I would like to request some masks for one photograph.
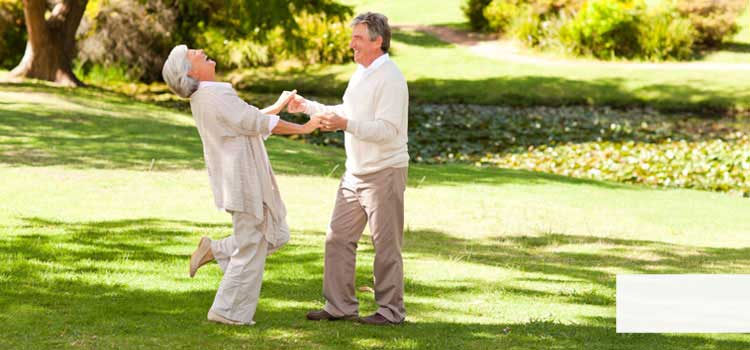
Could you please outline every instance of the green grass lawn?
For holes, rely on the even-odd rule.
[[[352,349],[740,349],[750,347],[750,336],[738,334],[615,334],[615,273],[745,273],[750,266],[750,201],[722,194],[684,190],[664,190],[563,177],[534,172],[464,166],[411,166],[406,199],[405,259],[407,324],[401,327],[374,328],[351,323],[305,322],[304,312],[322,306],[321,287],[324,236],[344,158],[342,150],[308,145],[272,136],[267,145],[288,208],[292,237],[290,244],[268,260],[255,327],[235,328],[208,323],[204,318],[221,276],[217,266],[207,266],[193,280],[187,277],[188,258],[201,234],[217,238],[230,234],[229,215],[214,210],[197,134],[189,115],[95,89],[68,90],[34,85],[0,85],[0,293],[0,321],[4,325],[0,348],[57,349],[157,348],[274,349],[323,348]],[[365,236],[358,250],[357,286],[372,286],[373,247]],[[359,292],[362,315],[375,310],[372,293]]]

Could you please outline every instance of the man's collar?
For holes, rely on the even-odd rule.
[[[389,55],[388,53],[384,53],[373,61],[369,66],[365,68],[363,65],[359,64],[358,67],[364,70],[371,71],[376,69],[384,63],[389,60]]]

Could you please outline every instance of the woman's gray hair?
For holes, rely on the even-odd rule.
[[[381,51],[387,54],[390,47],[391,31],[390,27],[388,23],[388,19],[384,14],[370,12],[366,12],[355,17],[350,26],[354,27],[355,25],[364,23],[367,27],[369,36],[371,41],[375,41],[379,35],[383,38],[381,46]]]
[[[170,90],[179,96],[184,98],[188,98],[198,89],[199,81],[189,76],[188,73],[191,69],[191,64],[187,57],[188,49],[186,45],[178,45],[172,49],[167,59],[164,64],[162,71],[162,75]]]

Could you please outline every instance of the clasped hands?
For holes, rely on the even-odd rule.
[[[313,114],[304,126],[305,131],[309,133],[317,129],[328,132],[343,130],[347,128],[348,123],[347,119],[331,112]],[[271,107],[273,111],[277,114],[285,108],[288,113],[304,113],[308,106],[308,101],[303,97],[297,94],[295,89],[291,91],[283,91],[276,102]]]

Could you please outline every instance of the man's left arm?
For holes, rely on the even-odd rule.
[[[375,104],[375,115],[373,120],[367,121],[348,119],[344,119],[344,123],[337,124],[338,128],[344,129],[355,137],[361,140],[374,143],[387,142],[397,137],[402,132],[407,130],[401,130],[404,116],[405,109],[408,105],[408,91],[405,81],[388,81],[382,88]]]

